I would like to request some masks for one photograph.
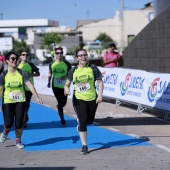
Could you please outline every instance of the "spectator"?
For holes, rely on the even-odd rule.
[[[109,50],[104,53],[103,59],[104,67],[112,68],[114,67],[118,67],[118,62],[120,58],[119,54],[116,50],[116,45],[113,43],[112,42],[109,46]]]
[[[4,55],[3,57],[1,50],[0,52],[0,75],[2,73],[4,69],[5,57]]]

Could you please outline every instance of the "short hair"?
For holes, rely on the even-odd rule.
[[[26,52],[28,55],[28,50],[26,48],[22,48],[21,52],[20,50],[20,55],[24,52]]]
[[[116,45],[114,43],[110,43],[109,47],[112,48],[112,47],[116,48]]]
[[[88,52],[84,49],[77,49],[75,52],[75,56],[78,57],[78,53],[79,51],[83,51],[87,53]]]
[[[19,56],[15,51],[12,51],[8,52],[5,56],[5,60],[9,60],[9,59],[12,54],[16,55],[17,58],[19,58]]]
[[[54,47],[56,48],[53,50],[57,51],[55,50],[59,50],[63,51],[63,48],[61,47]]]

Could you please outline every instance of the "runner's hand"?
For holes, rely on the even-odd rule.
[[[70,90],[67,86],[64,87],[64,91],[65,97],[67,95],[71,95]]]
[[[43,102],[38,98],[36,98],[38,104],[39,103],[41,105],[43,105]]]
[[[101,103],[102,101],[102,96],[98,96],[96,100],[96,103]]]

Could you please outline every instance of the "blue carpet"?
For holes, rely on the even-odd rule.
[[[81,149],[81,144],[80,140],[79,135],[76,128],[77,124],[76,120],[70,117],[65,115],[65,118],[67,122],[67,126],[61,128],[59,118],[57,111],[44,106],[41,106],[35,103],[31,103],[29,114],[30,119],[28,124],[28,128],[24,129],[22,139],[22,141],[25,145],[24,151],[32,151],[55,150],[60,150],[77,149]],[[119,133],[108,130],[95,126],[88,126],[88,148],[99,149],[118,147],[139,146],[151,146],[151,144],[135,138]],[[9,138],[15,141],[14,127],[9,134]],[[2,114],[0,114],[0,130],[3,131],[3,121]]]

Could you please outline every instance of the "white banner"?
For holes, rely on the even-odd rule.
[[[127,101],[128,102],[133,102],[138,104],[142,104],[148,106],[166,110],[170,110],[170,74],[154,73],[138,70],[119,68],[105,68],[99,67],[99,68],[103,75],[104,88],[103,95],[105,96]],[[38,93],[48,95],[53,95],[51,88],[47,88],[48,78],[48,66],[41,66],[39,67],[40,71],[41,76],[34,78],[35,86]],[[73,93],[73,88],[71,85],[71,93]],[[98,86],[96,89],[98,90]]]

